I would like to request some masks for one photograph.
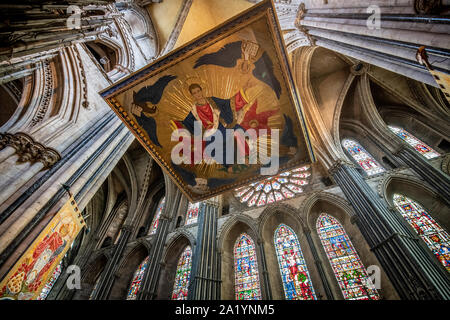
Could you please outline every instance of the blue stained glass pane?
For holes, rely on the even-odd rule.
[[[267,183],[264,188],[264,190],[267,194],[268,193],[272,190],[272,187],[270,183]]]
[[[364,170],[369,176],[384,172],[385,170],[358,142],[349,139],[345,139],[341,142],[343,146],[355,160]]]

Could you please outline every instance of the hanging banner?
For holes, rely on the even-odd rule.
[[[72,195],[67,202],[60,210],[46,227],[39,235],[29,248],[0,283],[0,300],[34,300],[38,298],[43,288],[52,275],[54,270],[63,258],[78,234],[85,225],[84,220]]]

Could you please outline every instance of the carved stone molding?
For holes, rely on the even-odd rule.
[[[447,174],[450,175],[450,154],[447,154],[442,161],[441,166],[442,171]]]
[[[334,175],[339,168],[344,165],[355,168],[357,167],[351,162],[346,160],[340,159],[339,159],[335,161],[328,171],[329,175]]]
[[[46,147],[39,143],[34,141],[34,139],[28,135],[24,133],[18,133],[14,134],[4,133],[0,133],[0,150],[6,147],[6,146],[10,146],[15,149],[17,154],[19,157],[18,161],[22,163],[25,162],[42,162],[44,165],[44,169],[47,169],[53,166],[56,162],[60,160],[61,158],[60,154],[55,150],[51,148]]]

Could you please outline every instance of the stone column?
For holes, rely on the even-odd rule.
[[[320,258],[311,236],[311,232],[308,228],[308,230],[305,230],[305,234],[314,259],[315,264],[319,274],[328,300],[335,300],[335,298],[332,292],[331,287],[326,276],[321,259]]]
[[[432,166],[423,156],[419,154],[409,146],[403,143],[394,153],[396,155],[421,177],[433,187],[447,204],[450,205],[450,183],[448,178],[441,172]]]
[[[107,264],[104,269],[101,276],[96,289],[92,296],[92,300],[107,300],[111,289],[115,279],[114,275],[124,251],[132,231],[132,226],[128,225],[124,225],[121,229],[121,234],[118,242],[115,246],[111,259],[109,259]]]
[[[262,298],[265,300],[271,300],[273,299],[272,294],[269,277],[269,272],[267,268],[267,264],[266,260],[264,247],[263,243],[260,238],[257,241],[257,250],[259,250],[261,259],[259,265],[262,266],[262,270],[259,271],[262,276],[260,280],[265,290],[266,295],[267,296]]]
[[[156,297],[157,293],[158,280],[159,280],[162,264],[161,260],[166,239],[169,232],[170,222],[174,215],[173,212],[177,212],[181,198],[181,193],[170,181],[166,180],[166,190],[172,190],[172,194],[166,196],[165,208],[159,219],[159,223],[156,234],[152,237],[152,246],[148,256],[150,256],[147,267],[144,273],[140,289],[137,296],[137,300],[152,300]],[[172,184],[169,187],[168,183]]]
[[[358,218],[356,223],[396,289],[401,299],[421,300],[437,300],[450,298],[450,280],[446,271],[423,243],[406,225],[400,216],[393,211],[389,210],[387,206],[371,188],[351,164],[338,160],[329,172],[340,187],[354,208]]]
[[[200,203],[197,242],[196,249],[193,254],[193,258],[188,295],[188,300],[215,300],[220,299],[220,287],[221,283],[219,271],[220,269],[220,260],[216,246],[217,228],[217,222],[219,209],[217,203],[209,201]]]

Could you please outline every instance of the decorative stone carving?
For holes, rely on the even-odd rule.
[[[441,0],[415,0],[414,4],[414,8],[417,14],[422,14],[422,15],[439,13],[439,10],[442,4],[441,5]]]
[[[50,64],[50,60],[46,59],[47,60],[42,61],[42,69],[44,73],[44,89],[42,95],[42,99],[36,114],[31,121],[31,127],[33,127],[42,121],[46,114],[50,104],[53,94],[53,76]]]
[[[339,159],[335,161],[328,171],[329,175],[333,176],[338,169],[342,166],[344,165],[355,168],[357,167],[351,162],[346,160],[340,159]]]
[[[34,141],[34,139],[28,135],[24,133],[8,134],[10,133],[0,133],[0,149],[10,146],[15,149],[19,157],[18,161],[23,163],[24,162],[42,162],[44,165],[44,169],[47,169],[53,166],[56,162],[60,160],[61,158],[60,154],[55,150],[51,148],[46,147],[39,143]]]

